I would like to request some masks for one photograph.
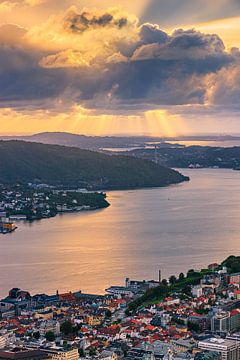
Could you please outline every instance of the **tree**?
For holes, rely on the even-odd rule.
[[[112,314],[110,310],[108,308],[105,312],[106,319],[107,318],[111,318]]]
[[[55,336],[53,332],[52,331],[48,331],[47,333],[46,331],[45,337],[47,341],[52,342],[55,340]]]
[[[189,278],[194,277],[199,277],[200,275],[200,273],[195,271],[194,269],[190,269],[187,273],[187,277]]]
[[[128,317],[131,316],[131,311],[127,308],[125,311],[125,315]]]
[[[163,279],[161,283],[163,286],[167,286],[168,284],[167,280],[165,279]]]
[[[189,331],[193,331],[198,333],[200,331],[200,327],[199,324],[194,322],[188,321],[188,329]]]
[[[40,332],[38,331],[33,333],[33,338],[37,340],[40,338]]]
[[[65,335],[69,335],[69,334],[73,333],[73,325],[72,325],[71,321],[66,321],[62,323],[60,329],[61,332]]]
[[[179,281],[183,281],[185,279],[185,275],[182,273],[180,273],[179,276]]]
[[[173,285],[175,284],[177,280],[175,276],[173,274],[169,279],[170,284]]]
[[[81,348],[79,348],[78,353],[79,351],[79,356],[84,358],[85,357],[85,353],[83,349]]]
[[[172,320],[173,322],[180,325],[184,325],[185,324],[183,320],[177,317],[173,317]]]
[[[89,352],[90,357],[91,356],[95,356],[96,354],[96,349],[95,348],[91,348]]]
[[[192,289],[190,285],[185,285],[184,287],[183,285],[182,292],[182,293],[188,295],[188,296],[192,296]]]

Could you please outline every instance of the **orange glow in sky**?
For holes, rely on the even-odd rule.
[[[173,13],[168,27],[162,16],[168,5],[166,1],[160,0],[61,0],[0,0],[0,134],[29,134],[46,131],[61,131],[93,135],[138,135],[175,136],[179,134],[202,133],[240,133],[239,117],[240,107],[240,51],[231,47],[240,48],[240,8],[233,18],[233,11],[225,15],[224,9],[233,4],[230,0],[219,0],[218,3],[199,0],[200,7],[192,5],[198,2],[185,0],[180,8],[178,0],[172,0],[167,11]],[[182,32],[173,30],[183,28]],[[81,22],[81,16],[86,19]],[[154,14],[149,10],[154,9]]]

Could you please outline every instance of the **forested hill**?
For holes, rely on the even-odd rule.
[[[150,161],[123,156],[110,156],[103,154],[76,148],[66,147],[55,145],[49,145],[19,141],[0,141],[0,183],[21,183],[36,182],[52,184],[61,184],[76,185],[95,188],[116,189],[163,186],[179,183],[188,179],[179,173],[171,169],[160,166]]]

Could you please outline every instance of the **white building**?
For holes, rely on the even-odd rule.
[[[133,297],[134,293],[130,289],[126,287],[117,286],[113,286],[105,290],[110,294],[116,296],[120,296]]]
[[[202,350],[215,351],[221,353],[222,359],[223,360],[239,360],[240,348],[239,344],[235,341],[223,339],[216,338],[212,338],[204,341],[200,341],[197,346]]]
[[[201,286],[194,286],[192,289],[192,295],[197,298],[201,297],[203,293],[203,290]]]

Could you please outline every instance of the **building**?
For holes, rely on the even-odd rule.
[[[239,329],[240,327],[240,311],[239,309],[235,309],[230,312],[230,331],[234,331]]]
[[[207,340],[201,341],[198,344],[199,349],[203,350],[212,351],[216,352],[221,354],[221,360],[239,360],[239,344],[235,341],[230,340],[226,339],[214,338],[212,338]]]
[[[126,278],[125,283],[126,288],[128,288],[136,292],[137,291],[146,291],[152,288],[158,287],[160,285],[161,279],[161,271],[159,271],[159,281],[151,280],[148,281],[144,280],[140,281],[136,280],[131,280],[128,278]]]
[[[197,298],[201,297],[203,295],[203,291],[202,287],[198,285],[199,286],[194,286],[192,289],[192,295]]]
[[[110,295],[119,296],[132,297],[134,296],[134,292],[130,289],[126,287],[120,286],[113,286],[107,289],[106,288],[106,292],[110,294]]]
[[[6,336],[2,335],[0,337],[0,349],[2,349],[6,347],[7,341]]]
[[[177,352],[187,352],[192,353],[197,347],[197,345],[195,341],[183,339],[178,339],[180,340],[174,340],[173,339],[172,344],[174,348]]]
[[[224,333],[226,333],[230,331],[235,331],[239,329],[240,327],[240,311],[239,309],[235,309],[230,311],[221,311],[217,313],[212,317],[211,322],[211,331],[219,334]]]
[[[219,275],[205,275],[201,281],[201,284],[202,288],[209,289],[215,289],[219,287],[221,282],[221,279]]]
[[[98,356],[98,359],[101,360],[117,360],[118,358],[117,354],[115,352],[111,351],[104,350],[100,356]]]
[[[5,331],[7,332],[1,334],[0,337],[0,349],[3,349],[10,345],[11,342],[13,344],[15,340],[15,336],[13,332],[9,332]]]
[[[214,315],[211,320],[211,331],[215,333],[225,333],[229,331],[230,329],[230,313],[225,311],[220,311]]]
[[[79,358],[78,349],[64,350],[52,348],[50,349],[44,349],[43,351],[53,360],[78,360]]]
[[[240,271],[239,273],[235,273],[230,275],[229,278],[229,283],[232,284],[240,284]]]
[[[59,335],[60,331],[60,323],[56,321],[42,321],[39,327],[39,331],[41,336],[44,336],[48,331],[52,332],[56,335]]]
[[[194,360],[221,360],[221,353],[219,353],[211,351],[202,351],[204,352],[200,352],[195,355]]]
[[[42,351],[40,350],[32,350],[21,348],[13,348],[15,349],[7,350],[0,350],[0,360],[10,360],[8,359],[17,360],[19,359],[24,360],[37,360],[50,359],[48,355]]]
[[[236,290],[234,294],[236,299],[239,300],[240,300],[240,290]]]

